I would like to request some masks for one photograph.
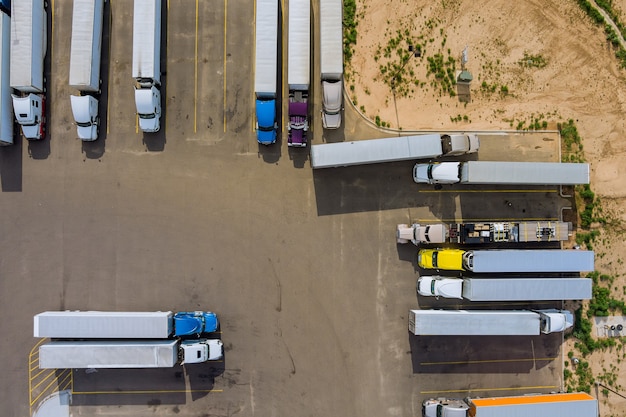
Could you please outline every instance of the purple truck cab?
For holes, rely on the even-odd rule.
[[[307,147],[308,117],[308,109],[307,96],[297,91],[295,95],[290,94],[289,111],[288,138],[288,146],[293,147]],[[301,101],[296,101],[296,97],[300,98]]]

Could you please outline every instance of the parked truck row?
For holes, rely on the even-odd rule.
[[[501,222],[434,224],[428,224],[424,225],[416,223],[411,225],[403,224],[398,225],[396,231],[397,242],[402,244],[411,242],[417,246],[421,244],[433,244],[446,243],[475,245],[480,244],[534,242],[552,242],[567,241],[572,233],[572,224],[568,222],[545,221],[525,222]]]
[[[465,299],[469,301],[535,301],[558,300],[581,300],[592,299],[592,280],[588,278],[547,278],[543,277],[523,278],[487,278],[473,277],[455,278],[436,276],[420,276],[416,285],[418,294],[422,296],[461,299]]]
[[[324,168],[399,161],[407,160],[431,159],[443,156],[456,156],[478,152],[480,145],[479,137],[474,134],[427,134],[376,139],[348,142],[342,142],[311,145],[311,164],[313,168]]]
[[[589,164],[583,163],[520,162],[469,161],[465,162],[455,162],[419,163],[414,166],[413,175],[415,183],[438,184],[505,184],[568,185],[589,184],[590,175]]]
[[[409,330],[412,334],[420,336],[477,336],[492,335],[496,336],[531,335],[537,335],[561,332],[573,326],[573,316],[570,311],[551,309],[533,311],[527,310],[409,310]]]
[[[453,271],[467,271],[477,273],[531,273],[542,272],[546,273],[587,272],[594,270],[594,252],[583,250],[472,250],[450,249],[423,249],[418,251],[418,266],[424,269],[448,270]]]
[[[445,398],[429,399],[423,402],[422,411],[424,417],[514,417],[521,416],[544,417],[598,417],[598,406],[597,399],[586,393],[553,393],[551,394],[535,394],[519,396],[482,398],[450,399]]]
[[[43,369],[68,368],[148,368],[171,367],[177,364],[199,363],[219,359],[223,356],[223,345],[221,340],[200,337],[205,334],[217,331],[219,324],[217,317],[214,313],[201,311],[185,312],[112,312],[90,311],[49,311],[34,315],[34,336],[52,338],[51,342],[43,344],[39,347],[39,366]]]

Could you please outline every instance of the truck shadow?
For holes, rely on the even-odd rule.
[[[14,144],[12,145],[0,148],[0,178],[1,190],[4,192],[18,192],[22,191],[23,171],[22,150],[23,152],[23,140],[19,134],[18,127],[14,126]]]
[[[192,402],[214,393],[214,380],[224,373],[225,361],[216,361],[186,366],[177,365],[173,368],[153,369],[105,369],[91,370],[79,369],[72,372],[73,381],[72,402],[74,406],[136,405],[157,406],[167,404],[185,404],[187,400],[187,393],[191,393]]]
[[[559,333],[535,336],[416,336],[409,333],[409,340],[413,369],[413,373],[438,374],[493,374],[526,373],[549,366],[554,366],[555,361],[560,360],[560,344],[563,336]]]

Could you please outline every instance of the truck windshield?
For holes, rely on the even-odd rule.
[[[432,255],[432,262],[433,268],[437,268],[438,267],[437,263],[438,253],[437,251],[434,251]]]
[[[76,124],[81,127],[90,127],[91,125],[91,123],[89,122],[77,122]]]
[[[434,295],[435,295],[435,286],[436,280],[433,279],[431,282],[431,294]]]
[[[426,226],[425,233],[425,237],[427,242],[430,242],[429,235],[430,226]]]
[[[427,170],[427,175],[428,179],[433,179],[432,174],[432,170],[434,166],[433,164],[429,164]]]
[[[148,114],[144,114],[140,113],[138,114],[139,118],[146,119],[151,119],[155,118],[155,114],[154,113]]]
[[[257,128],[261,131],[269,132],[274,130],[273,126],[260,126]]]

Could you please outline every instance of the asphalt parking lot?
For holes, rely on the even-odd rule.
[[[396,245],[394,233],[397,222],[471,219],[556,219],[569,202],[550,187],[447,187],[440,191],[412,183],[410,162],[311,171],[306,150],[288,150],[284,140],[269,148],[258,148],[254,135],[252,79],[255,11],[251,2],[240,0],[213,2],[171,0],[164,3],[164,124],[158,135],[144,135],[136,129],[131,78],[132,0],[111,0],[106,7],[109,25],[105,25],[101,138],[95,143],[82,144],[76,137],[69,105],[68,75],[72,1],[50,0],[49,23],[50,136],[42,143],[20,141],[11,148],[0,149],[1,207],[0,272],[3,315],[0,366],[3,371],[0,399],[8,415],[27,415],[46,394],[60,387],[73,390],[73,415],[143,415],[147,414],[214,415],[268,415],[419,416],[423,399],[431,396],[498,395],[558,390],[561,382],[561,335],[521,338],[415,338],[407,332],[408,309],[420,307],[415,293],[416,247]],[[41,374],[36,368],[36,340],[32,336],[32,316],[42,310],[209,310],[218,313],[226,352],[223,362],[156,370],[61,371]],[[558,161],[558,136],[553,133],[514,135],[482,134],[481,159]],[[345,126],[337,132],[322,132],[319,116],[319,92],[316,88],[312,142],[382,137],[346,105]]]

